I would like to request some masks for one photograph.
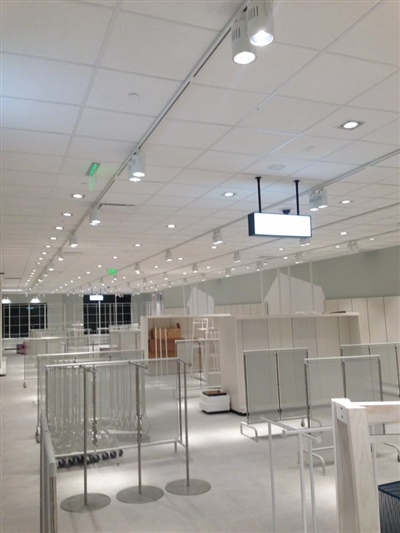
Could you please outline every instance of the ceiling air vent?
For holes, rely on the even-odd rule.
[[[120,214],[133,212],[134,208],[137,207],[133,204],[117,203],[100,203],[98,207],[100,209],[104,212],[115,213],[120,213]]]

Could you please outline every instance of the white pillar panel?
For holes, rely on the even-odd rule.
[[[325,319],[316,320],[316,335],[318,350],[318,357],[325,357],[340,356],[339,328],[337,319],[329,317]]]
[[[370,343],[380,343],[387,342],[387,338],[385,320],[385,312],[384,305],[382,297],[377,297],[373,298],[367,298],[368,315],[370,336]]]
[[[338,310],[338,300],[325,300],[325,312],[328,313],[337,312]]]
[[[309,351],[309,357],[319,357],[318,348],[316,336],[317,336],[316,327],[316,319],[312,317],[304,317],[300,318],[292,318],[293,338],[293,342],[295,347],[307,347]]]
[[[370,337],[368,317],[367,298],[357,298],[352,300],[353,311],[359,313],[360,335],[360,343],[370,343]]]
[[[387,342],[400,342],[400,296],[394,296],[392,297],[384,297],[384,306],[386,322]]]
[[[338,311],[341,311],[352,312],[352,300],[350,299],[338,299]]]

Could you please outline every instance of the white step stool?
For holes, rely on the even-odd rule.
[[[230,411],[230,398],[229,394],[223,392],[217,391],[203,391],[200,396],[199,401],[199,406],[201,410],[207,413],[223,412]]]

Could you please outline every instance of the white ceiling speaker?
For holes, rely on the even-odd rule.
[[[243,16],[236,20],[232,26],[231,30],[232,52],[232,58],[235,63],[242,65],[251,64],[256,58],[256,52],[254,46],[250,42],[247,33],[247,25],[245,16]]]
[[[251,44],[255,46],[262,47],[272,43],[274,36],[272,1],[270,0],[253,0],[250,4],[246,12],[247,28],[247,33]]]
[[[129,180],[135,182],[140,182],[142,177],[144,177],[146,172],[145,167],[145,155],[141,150],[137,150],[130,160],[128,166]]]

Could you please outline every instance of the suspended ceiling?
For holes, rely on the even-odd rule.
[[[389,1],[274,1],[275,41],[259,51],[255,63],[243,67],[232,62],[229,28],[245,1],[70,1],[1,1],[2,56],[1,175],[1,247],[5,289],[45,293],[87,290],[103,286],[124,292],[192,282],[222,277],[230,267],[232,275],[252,271],[261,260],[265,269],[347,255],[349,241],[356,241],[361,252],[399,245],[400,235],[400,134],[399,109],[400,3]],[[294,180],[300,180],[300,213],[309,215],[308,196],[314,189],[327,188],[330,207],[312,214],[313,234],[310,246],[301,247],[298,239],[252,238],[247,235],[247,214],[258,209],[255,176],[262,176],[262,210],[278,213],[287,208],[296,213]],[[139,184],[128,181],[126,163],[139,145],[146,156],[147,174]],[[221,227],[225,243],[211,250],[212,231]],[[97,204],[102,224],[89,226],[90,209]],[[101,162],[94,184],[85,173],[92,162]],[[364,124],[350,132],[338,127],[350,119]],[[67,239],[75,233],[79,246],[70,250]],[[233,252],[240,251],[242,263],[233,263]],[[165,251],[170,249],[174,260],[165,262]],[[117,268],[117,276],[107,275],[108,268]],[[72,199],[73,192],[85,195],[81,200]],[[135,272],[135,263],[140,263],[141,274]],[[199,272],[193,273],[192,264],[197,263]],[[65,261],[55,260],[62,251]],[[47,271],[52,261],[56,270]]]

